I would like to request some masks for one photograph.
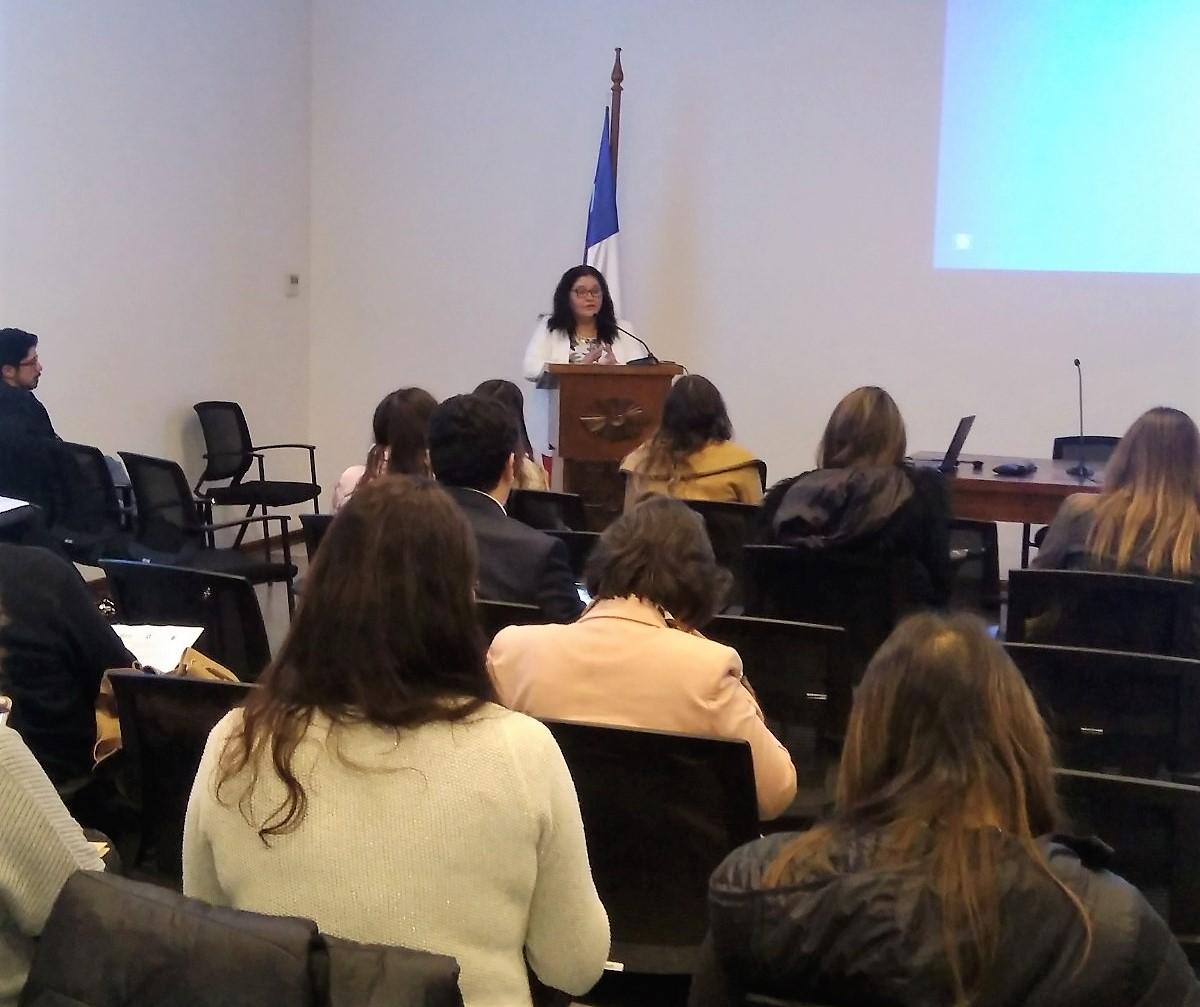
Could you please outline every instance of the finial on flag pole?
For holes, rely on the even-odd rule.
[[[617,174],[617,170],[621,108],[622,83],[624,79],[623,69],[621,63],[621,47],[616,47],[613,67],[611,75],[612,87],[610,142],[611,148],[612,170],[614,181]]]

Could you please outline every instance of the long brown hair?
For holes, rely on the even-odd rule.
[[[426,427],[437,402],[430,393],[419,387],[409,387],[396,390],[384,397],[377,406],[372,419],[373,443],[366,460],[364,473],[358,485],[363,486],[387,472],[412,475],[429,475]]]
[[[1143,561],[1150,572],[1190,576],[1200,567],[1200,432],[1188,414],[1173,408],[1155,407],[1143,414],[1125,433],[1105,469],[1105,488],[1094,507],[1094,522],[1087,541],[1088,553],[1096,559],[1123,568]]]
[[[661,424],[647,442],[646,451],[640,470],[653,477],[661,477],[673,482],[689,469],[689,457],[711,442],[725,442],[732,438],[733,430],[723,397],[712,382],[700,375],[684,375],[673,384],[664,402]]]
[[[958,1004],[966,1004],[985,982],[999,939],[1002,892],[997,869],[1006,833],[1077,909],[1090,944],[1090,923],[1082,903],[1052,873],[1034,838],[1058,829],[1062,816],[1054,785],[1051,742],[1032,695],[1010,659],[974,616],[922,614],[910,617],[896,629],[872,659],[855,694],[839,771],[834,819],[788,843],[763,877],[765,888],[788,883],[807,861],[831,867],[830,850],[842,835],[870,832],[879,838],[872,869],[922,869],[940,901],[944,946]]]
[[[904,423],[896,403],[884,389],[876,386],[864,386],[851,391],[837,404],[828,421],[818,448],[817,465],[821,468],[843,468],[900,465],[906,453],[906,433]]]
[[[477,620],[474,597],[477,563],[474,535],[453,500],[431,480],[399,476],[381,477],[355,493],[332,523],[305,580],[304,599],[287,636],[244,710],[242,728],[229,737],[219,760],[217,796],[248,766],[251,778],[238,798],[238,808],[263,839],[295,830],[304,820],[308,798],[293,765],[296,750],[318,711],[339,725],[365,722],[401,731],[434,721],[458,721],[497,697],[485,664],[485,644]],[[274,772],[286,789],[286,799],[258,822],[251,815],[253,791],[262,772]]]
[[[531,444],[525,420],[523,395],[519,387],[514,382],[503,379],[489,379],[480,383],[472,394],[496,399],[508,408],[517,424],[519,437],[516,453],[538,463]]]

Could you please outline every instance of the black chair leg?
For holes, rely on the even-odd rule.
[[[246,531],[249,526],[248,524],[243,524],[238,531],[233,544],[233,548],[240,548],[245,536]],[[258,505],[251,504],[246,513],[245,518],[249,519],[253,517]],[[266,527],[264,524],[264,536],[266,536]]]
[[[1029,558],[1031,542],[1031,525],[1027,523],[1022,525],[1021,560],[1021,568],[1026,569],[1029,565]]]
[[[285,518],[281,523],[281,535],[284,564],[291,566],[291,550],[290,546],[288,524]],[[289,612],[289,621],[295,617],[295,597],[294,578],[289,576],[286,581],[286,587]]]

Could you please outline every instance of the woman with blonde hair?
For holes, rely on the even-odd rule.
[[[646,442],[624,459],[620,469],[626,473],[625,510],[629,509],[648,492],[676,498],[758,504],[763,494],[759,463],[750,452],[733,441],[733,429],[723,397],[713,383],[700,375],[686,375],[676,380],[665,399],[661,424]]]
[[[1106,467],[1102,494],[1074,494],[1065,500],[1051,525],[1033,566],[1041,568],[1098,569],[1136,572],[1165,576],[1193,577],[1200,573],[1200,432],[1188,414],[1170,407],[1155,407],[1142,414],[1123,436]]]
[[[849,393],[837,404],[827,423],[817,453],[818,468],[774,485],[765,498],[760,523],[760,539],[769,543],[863,555],[878,554],[911,561],[907,600],[913,603],[944,604],[950,592],[949,503],[943,477],[935,470],[906,466],[906,429],[895,400],[882,388],[867,385]]]
[[[1047,731],[1021,674],[976,618],[925,613],[904,621],[873,658],[856,693],[839,771],[835,811],[831,820],[807,832],[759,839],[732,853],[713,875],[710,890],[710,939],[705,961],[693,982],[691,1007],[743,1004],[745,991],[830,1004],[887,1004],[896,1007],[1169,1007],[1200,1004],[1200,986],[1167,926],[1136,889],[1094,864],[1100,844],[1049,837],[1062,826]]]

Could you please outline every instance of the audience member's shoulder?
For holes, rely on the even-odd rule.
[[[42,547],[4,543],[0,543],[0,559],[8,569],[22,569],[54,577],[60,577],[67,573],[73,573],[73,568],[67,560]]]
[[[560,633],[567,627],[563,624],[549,623],[547,624],[513,625],[504,627],[495,636],[490,645],[489,652],[494,655],[508,653],[521,650],[531,645]]]
[[[549,729],[537,719],[495,704],[486,704],[478,715],[482,719],[494,724],[495,728],[504,734],[518,755],[527,754],[539,758],[552,749],[557,751],[557,745]]]
[[[19,770],[24,771],[30,764],[36,764],[36,760],[17,731],[7,726],[0,726],[0,767],[6,774],[11,774]]]

